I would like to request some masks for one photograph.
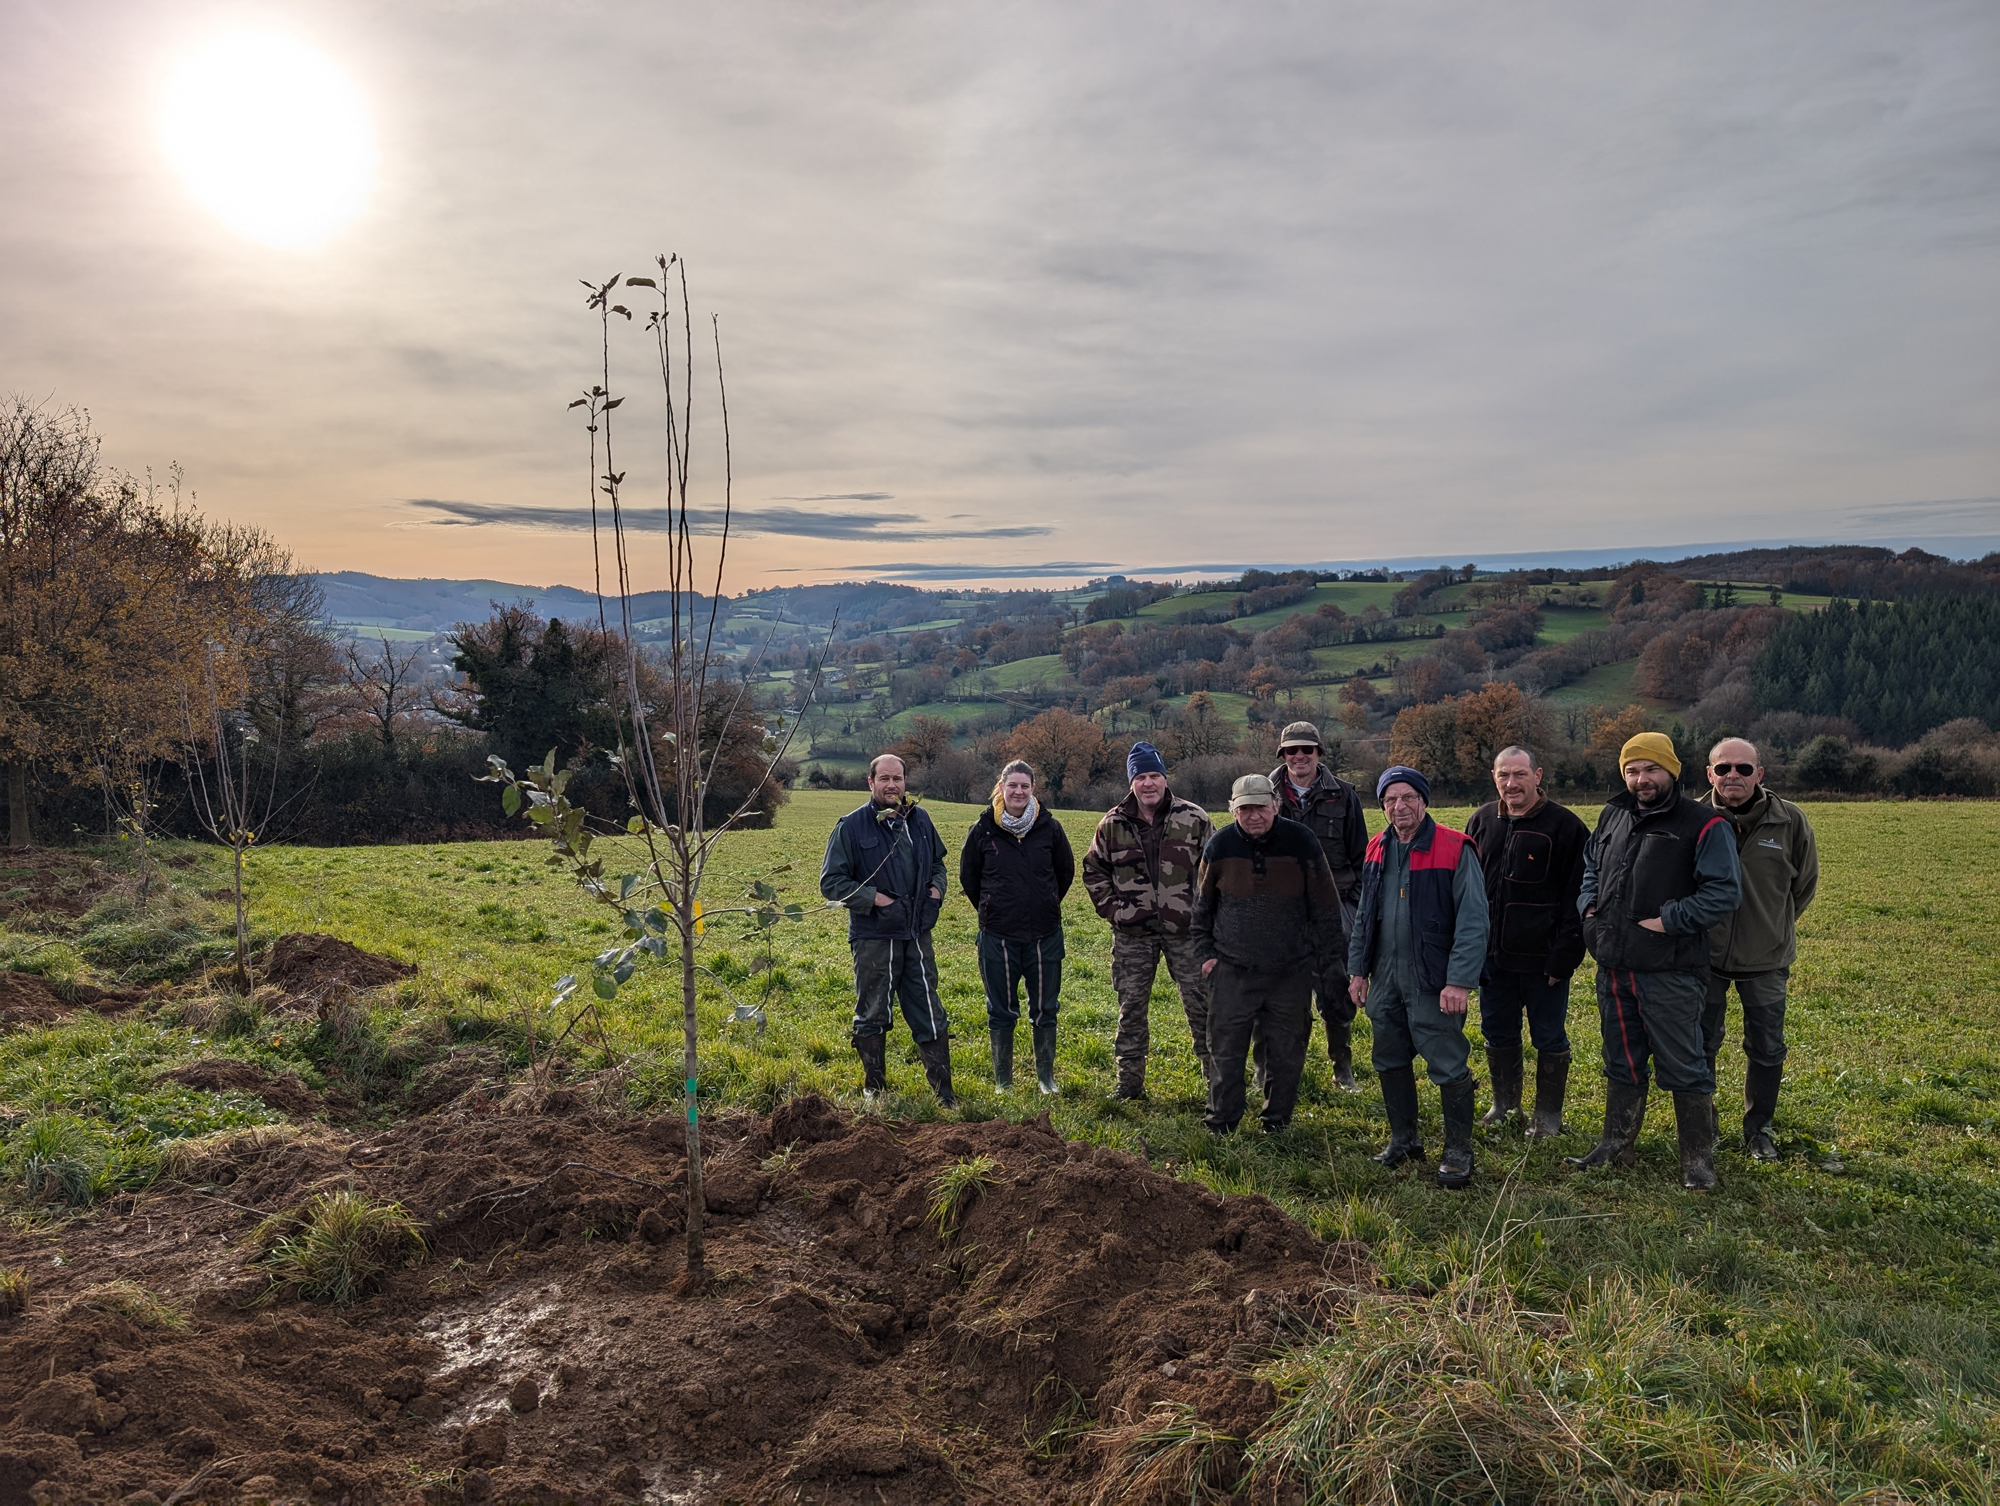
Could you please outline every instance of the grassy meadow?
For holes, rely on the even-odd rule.
[[[1149,1103],[1109,1100],[1114,1019],[1107,933],[1077,887],[1069,897],[1056,1124],[1065,1134],[1123,1148],[1222,1190],[1265,1193],[1327,1237],[1366,1241],[1385,1282],[1353,1295],[1322,1339],[1271,1362],[1285,1404],[1254,1458],[1313,1479],[1319,1500],[1694,1500],[2000,1500],[2000,810],[1987,803],[1813,805],[1824,876],[1793,973],[1788,1074],[1776,1127],[1784,1159],[1756,1166],[1736,1149],[1743,1062],[1735,1011],[1722,1063],[1720,1189],[1700,1199],[1679,1191],[1669,1099],[1657,1092],[1635,1171],[1582,1176],[1560,1164],[1590,1145],[1602,1106],[1590,964],[1572,984],[1570,1135],[1532,1148],[1514,1128],[1479,1138],[1479,1181],[1457,1196],[1368,1160],[1386,1133],[1373,1076],[1345,1096],[1316,1052],[1291,1129],[1213,1138],[1200,1125],[1199,1079],[1176,997],[1162,972],[1155,991]],[[334,1069],[386,1083],[454,1044],[496,1046],[521,1062],[530,1029],[549,1035],[552,985],[616,939],[610,920],[528,842],[259,852],[252,859],[252,919],[259,935],[321,930],[419,965],[359,1034],[264,1017],[254,1006],[183,999],[121,1022],[82,1021],[0,1037],[0,1119],[13,1198],[33,1158],[66,1154],[100,1190],[142,1184],[172,1139],[265,1117],[260,1102],[155,1083],[162,1068],[213,1053],[247,1056],[319,1083]],[[702,1097],[710,1104],[764,1108],[790,1094],[819,1090],[859,1107],[859,1070],[845,1039],[852,1000],[843,913],[817,909],[817,868],[827,829],[857,796],[798,792],[772,830],[732,835],[709,876],[704,944]],[[224,914],[198,895],[222,882],[220,855],[188,847],[173,895],[141,915],[117,895],[68,927],[0,929],[0,962],[63,980],[110,982],[213,961]],[[992,1091],[970,911],[954,891],[936,936],[964,1116],[1039,1115],[1045,1099]],[[679,1020],[671,969],[643,970],[605,1010],[633,1108],[669,1107],[679,1095]],[[938,1117],[901,1026],[892,1038],[890,1116]],[[808,911],[762,937],[728,909],[759,878]],[[935,805],[937,820],[954,857],[976,807]],[[1079,857],[1095,823],[1086,813],[1061,813]],[[1424,1089],[1425,1126],[1434,1156],[1441,1137],[1435,1090]],[[580,1069],[609,1064],[595,1048],[573,1053]],[[622,842],[596,848],[616,874]]]

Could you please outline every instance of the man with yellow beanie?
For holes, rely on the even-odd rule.
[[[1683,1187],[1694,1192],[1713,1188],[1716,1129],[1713,1067],[1706,1053],[1701,1023],[1709,982],[1711,928],[1737,910],[1742,890],[1734,837],[1723,815],[1684,796],[1679,789],[1680,762],[1670,739],[1659,732],[1634,735],[1621,749],[1620,764],[1626,790],[1606,804],[1587,847],[1579,904],[1587,947],[1596,961],[1607,1103],[1600,1142],[1591,1152],[1568,1163],[1579,1168],[1634,1164],[1649,1088],[1649,1063],[1674,1098]]]

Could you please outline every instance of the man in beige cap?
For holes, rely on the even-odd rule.
[[[1315,724],[1298,720],[1284,727],[1279,740],[1280,765],[1270,776],[1280,800],[1280,815],[1309,827],[1320,842],[1351,925],[1360,896],[1363,863],[1369,837],[1357,789],[1339,778],[1324,760],[1325,746]],[[1350,998],[1344,955],[1326,959],[1326,969],[1314,980],[1315,1004],[1324,1025],[1327,1046],[1337,1086],[1348,1092],[1358,1091],[1352,1072],[1351,1028],[1356,1009]]]
[[[1244,1067],[1254,1043],[1265,1104],[1260,1118],[1268,1133],[1288,1126],[1296,1104],[1309,1030],[1311,990],[1327,956],[1344,954],[1347,921],[1318,838],[1304,826],[1280,816],[1271,779],[1253,773],[1235,781],[1229,806],[1234,820],[1211,837],[1203,853],[1190,934],[1211,988],[1208,1024],[1212,1074],[1205,1125],[1215,1133],[1233,1132],[1245,1111]]]
[[[1581,1168],[1634,1164],[1649,1088],[1648,1063],[1656,1063],[1661,1086],[1673,1092],[1684,1189],[1703,1192],[1715,1186],[1714,1072],[1703,1045],[1702,1020],[1709,984],[1712,929],[1736,911],[1742,893],[1735,839],[1724,816],[1684,796],[1679,789],[1680,762],[1670,738],[1652,731],[1629,739],[1619,759],[1627,791],[1607,802],[1585,851],[1585,870],[1578,902],[1587,947],[1598,963],[1597,984],[1606,1086],[1604,1128],[1597,1148],[1568,1164]]]

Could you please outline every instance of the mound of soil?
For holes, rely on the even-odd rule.
[[[79,1007],[105,1014],[116,1014],[144,1001],[147,995],[144,990],[107,990],[86,984],[73,984],[63,989],[38,975],[9,971],[0,972],[0,1027],[19,1028],[66,1019]]]
[[[1133,1156],[1060,1140],[1045,1122],[917,1125],[851,1118],[816,1097],[705,1126],[710,1214],[706,1281],[682,1280],[683,1126],[675,1119],[601,1118],[564,1090],[495,1102],[475,1093],[444,1111],[373,1134],[245,1132],[210,1170],[222,1194],[153,1193],[59,1231],[0,1229],[0,1259],[35,1273],[30,1312],[0,1329],[0,1502],[166,1496],[207,1466],[199,1497],[385,1501],[976,1502],[1131,1500],[1113,1430],[1147,1417],[1192,1418],[1237,1438],[1255,1429],[1276,1399],[1249,1371],[1287,1325],[1310,1323],[1329,1286],[1363,1279],[1359,1247],[1326,1247],[1262,1198],[1222,1196],[1157,1173]],[[431,1256],[346,1313],[265,1293],[241,1242],[259,1216],[314,1190],[353,1184],[424,1219]],[[186,1329],[152,1328],[66,1300],[119,1277],[189,1311]],[[928,1213],[940,1172],[983,1155],[993,1162],[944,1237]],[[1077,1447],[1030,1449],[1064,1415],[1089,1433]]]
[[[275,938],[258,967],[259,979],[295,996],[321,994],[335,988],[363,989],[376,988],[417,974],[416,966],[366,951],[336,937],[314,933],[288,933]]]
[[[206,1058],[163,1074],[160,1080],[170,1080],[200,1091],[246,1093],[260,1098],[271,1108],[290,1117],[307,1118],[327,1108],[326,1101],[293,1072],[272,1073],[250,1062],[224,1058]]]

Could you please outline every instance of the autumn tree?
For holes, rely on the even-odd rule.
[[[1111,764],[1111,750],[1096,722],[1057,706],[1015,729],[1006,747],[1008,757],[1026,759],[1036,770],[1037,783],[1052,804],[1066,796],[1080,792]]]
[[[1222,715],[1208,691],[1200,690],[1193,694],[1173,722],[1168,737],[1169,751],[1176,762],[1188,759],[1236,752],[1239,742],[1238,735]]]

